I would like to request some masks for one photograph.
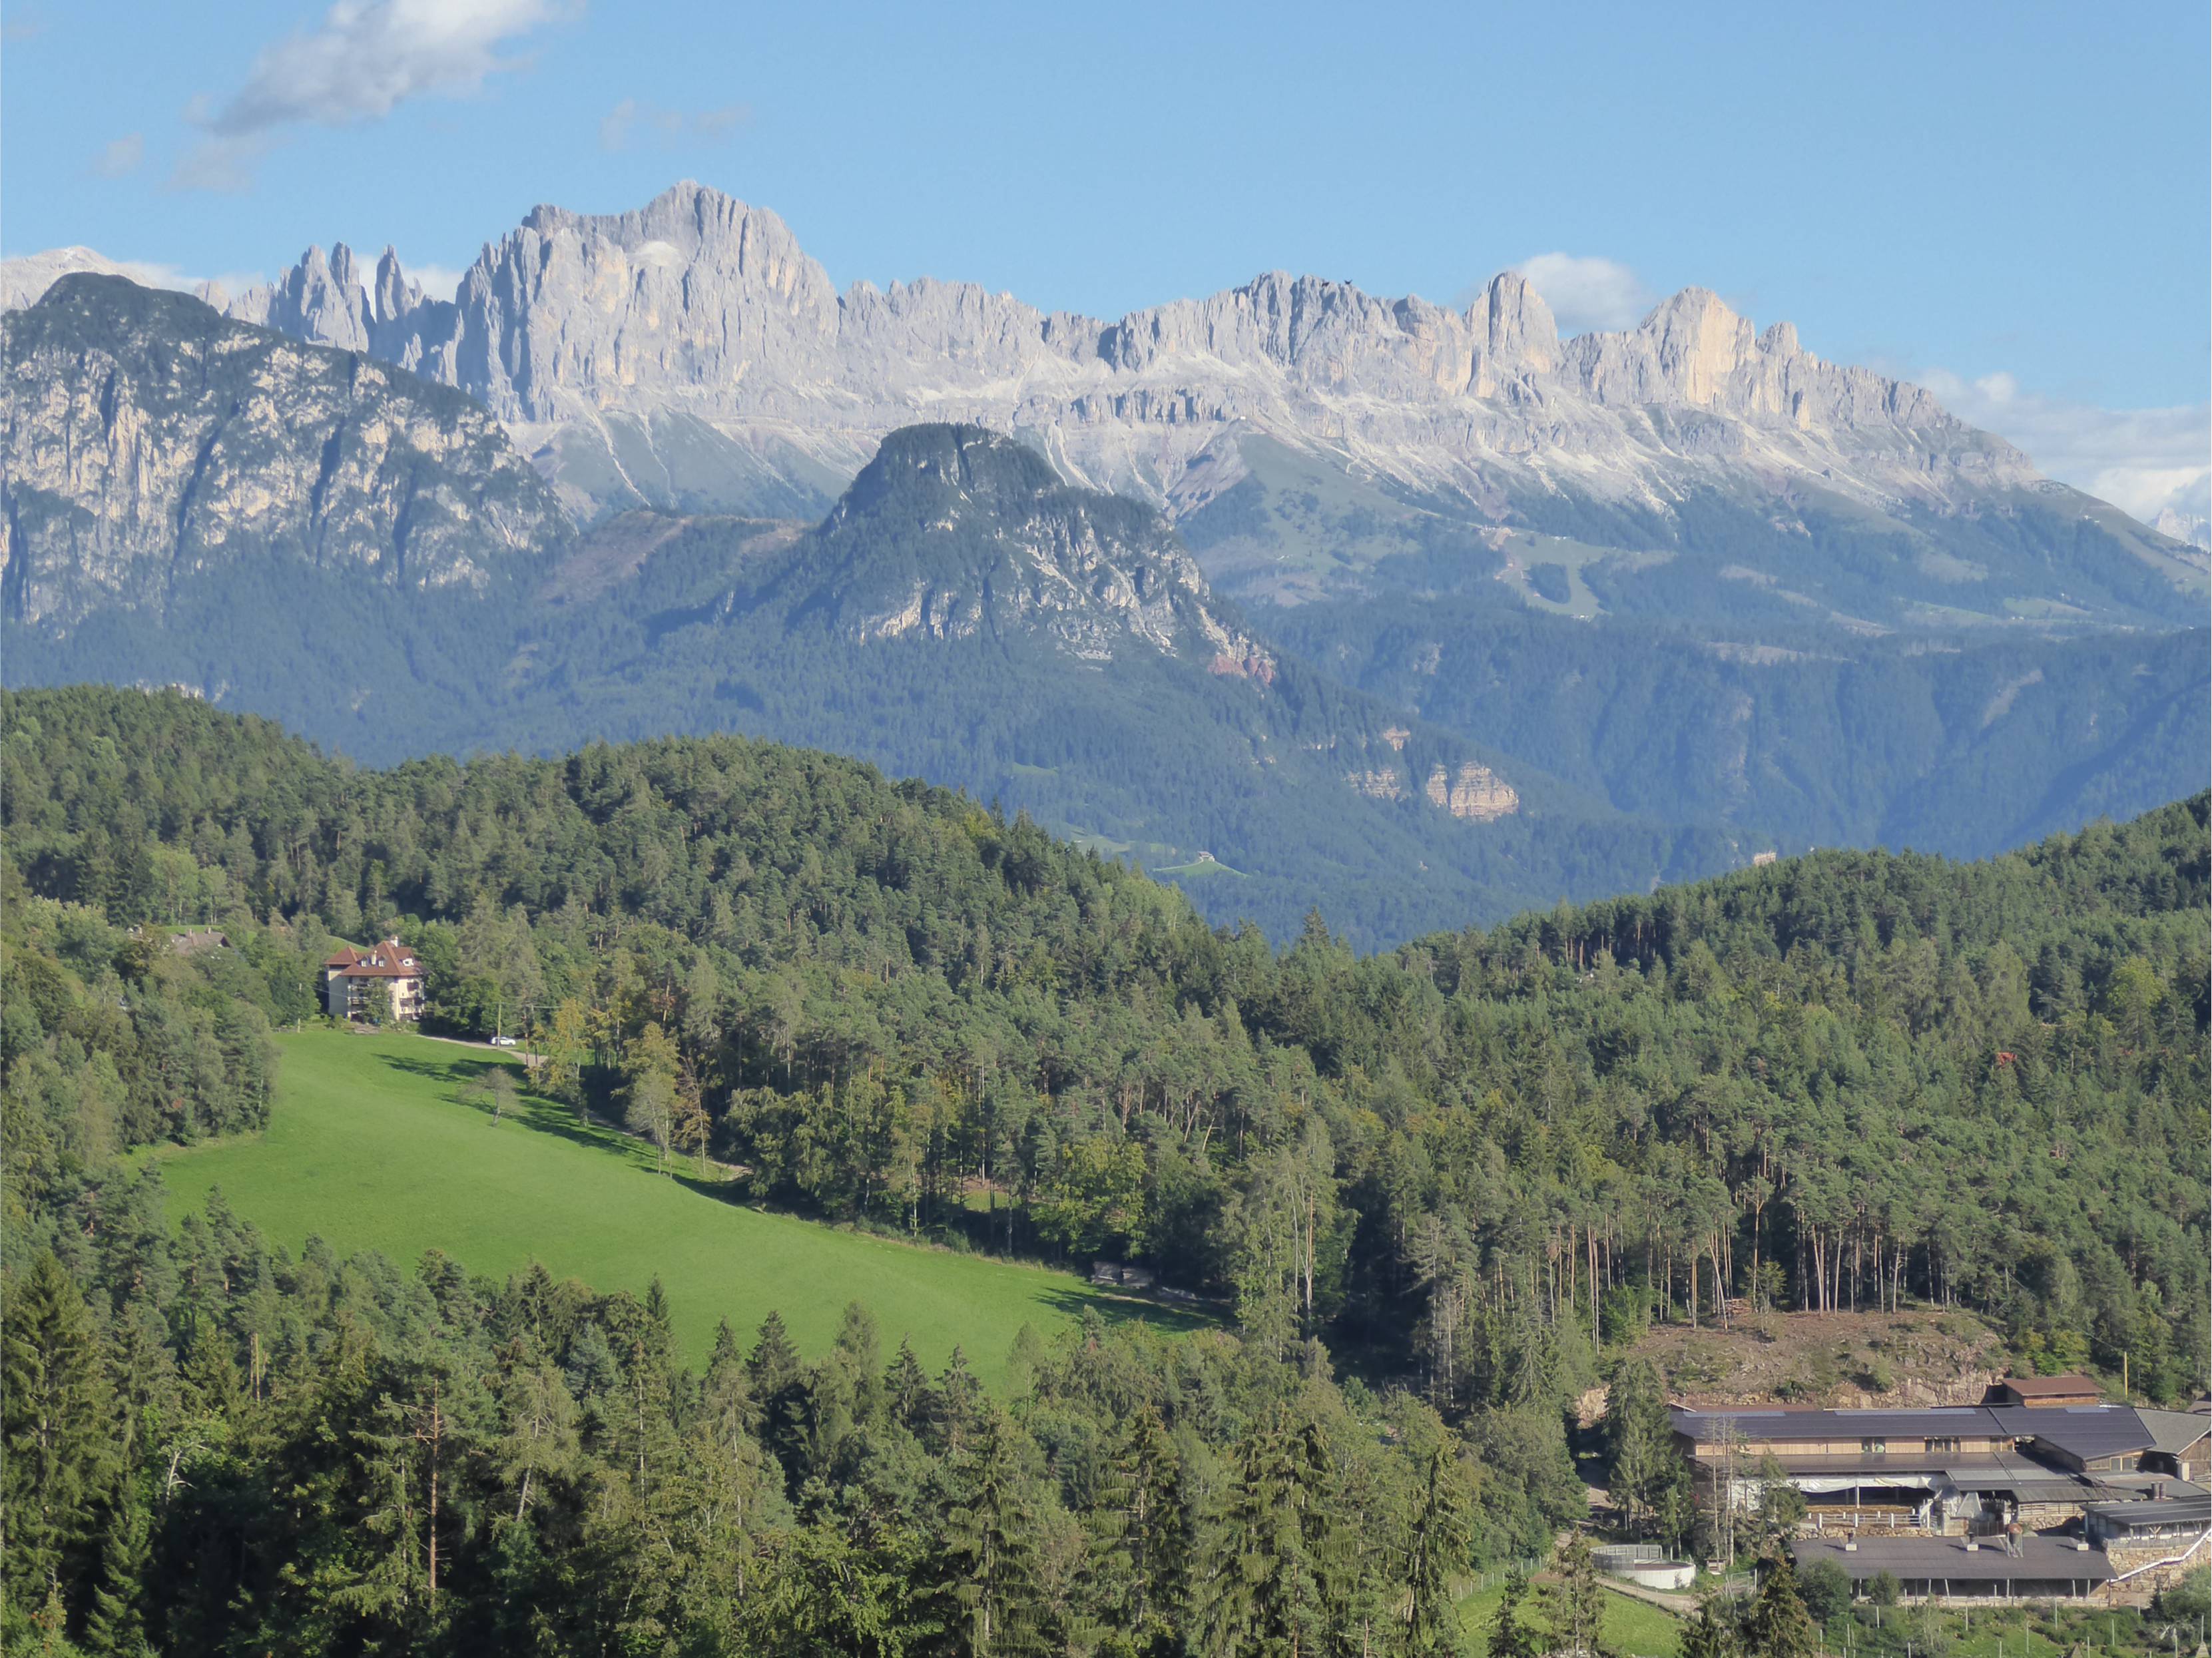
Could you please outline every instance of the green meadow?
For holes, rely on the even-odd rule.
[[[1607,1649],[1627,1658],[1676,1658],[1680,1644],[1681,1619],[1674,1611],[1626,1593],[1601,1578],[1604,1589],[1602,1636]],[[1456,1604],[1471,1650],[1482,1651],[1504,1595],[1504,1572],[1496,1569],[1486,1571]],[[1524,1603],[1524,1616],[1533,1615],[1534,1598]]]
[[[265,1132],[160,1152],[172,1220],[200,1208],[212,1189],[274,1242],[294,1251],[317,1235],[342,1254],[374,1249],[405,1265],[436,1248],[478,1273],[501,1278],[537,1260],[556,1276],[642,1294],[655,1275],[663,1282],[681,1349],[696,1362],[709,1350],[717,1321],[726,1317],[745,1340],[769,1310],[778,1310],[803,1352],[826,1349],[847,1304],[859,1300],[876,1314],[887,1351],[905,1336],[933,1369],[957,1345],[987,1382],[1002,1379],[1011,1344],[1025,1322],[1047,1339],[1090,1308],[1110,1321],[1135,1316],[1179,1329],[1197,1321],[1170,1310],[1096,1293],[1075,1274],[899,1242],[742,1206],[718,1177],[702,1181],[688,1163],[659,1174],[649,1147],[527,1092],[501,1123],[464,1092],[491,1065],[520,1063],[409,1033],[367,1036],[319,1029],[285,1035],[278,1099]]]

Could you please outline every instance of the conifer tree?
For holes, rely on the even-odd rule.
[[[1747,1644],[1757,1658],[1815,1658],[1819,1646],[1818,1632],[1799,1589],[1794,1569],[1786,1555],[1778,1551],[1766,1563],[1760,1588],[1748,1618]]]
[[[1522,1609],[1528,1593],[1528,1580],[1517,1564],[1508,1569],[1500,1601],[1486,1643],[1486,1658],[1536,1658],[1540,1644],[1523,1618]]]
[[[1453,1573],[1466,1561],[1469,1542],[1469,1520],[1463,1489],[1453,1464],[1448,1442],[1440,1442],[1430,1456],[1407,1558],[1406,1576],[1407,1652],[1422,1658],[1459,1652],[1461,1625],[1453,1594]]]
[[[892,1418],[911,1431],[919,1434],[927,1428],[935,1412],[934,1392],[927,1375],[908,1339],[902,1337],[893,1361],[884,1377],[886,1404]]]
[[[9,1600],[18,1606],[41,1603],[77,1566],[91,1543],[98,1510],[113,1477],[111,1448],[117,1438],[101,1344],[82,1295],[51,1251],[41,1250],[18,1277],[8,1279],[0,1316],[0,1570]]]
[[[96,1658],[149,1658],[152,1652],[144,1625],[143,1602],[150,1561],[149,1515],[145,1494],[136,1480],[127,1480],[118,1493],[101,1541],[100,1576],[86,1625],[84,1648]]]
[[[1680,1643],[1680,1658],[1738,1658],[1739,1644],[1734,1627],[1717,1613],[1714,1596],[1708,1595],[1701,1600],[1695,1613],[1685,1622]]]
[[[959,1649],[972,1658],[990,1658],[1041,1650],[1036,1539],[1030,1499],[1012,1452],[1012,1426],[1000,1419],[992,1419],[975,1434],[963,1499],[948,1509],[945,1540],[955,1600],[963,1609],[965,1638]]]
[[[1558,1580],[1546,1595],[1549,1612],[1550,1651],[1558,1654],[1591,1658],[1610,1658],[1601,1634],[1603,1601],[1589,1539],[1577,1532],[1560,1552],[1557,1564]]]
[[[1217,1525],[1205,1577],[1204,1639],[1207,1651],[1283,1654],[1318,1652],[1328,1637],[1335,1610],[1331,1567],[1336,1540],[1328,1487],[1328,1467],[1316,1426],[1293,1424],[1280,1412],[1247,1436],[1239,1452],[1235,1479]]]

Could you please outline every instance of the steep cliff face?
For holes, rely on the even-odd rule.
[[[13,619],[58,629],[100,608],[159,609],[180,581],[214,568],[270,556],[331,569],[356,568],[394,588],[482,592],[504,573],[520,573],[573,534],[550,492],[492,420],[463,395],[423,383],[357,353],[318,347],[227,319],[191,296],[138,287],[118,276],[77,273],[52,284],[36,305],[4,319],[7,405],[0,443],[0,592]]]
[[[1920,388],[1809,354],[1787,323],[1759,331],[1706,290],[1685,289],[1631,330],[1561,340],[1544,301],[1515,272],[1495,277],[1463,311],[1277,271],[1212,297],[1174,301],[1109,321],[1035,309],[1010,295],[935,279],[838,292],[775,214],[688,183],[632,212],[594,216],[544,206],[484,250],[452,301],[426,299],[387,253],[367,283],[346,248],[311,252],[280,284],[231,301],[233,315],[376,355],[467,392],[501,417],[580,520],[630,507],[811,516],[824,511],[890,431],[921,420],[979,424],[1024,437],[1073,481],[1149,501],[1182,527],[1212,580],[1247,596],[1290,601],[1389,584],[1395,562],[1465,552],[1443,576],[1462,586],[1533,562],[1511,537],[1569,537],[1599,553],[1627,555],[1616,576],[1676,566],[1605,592],[1576,587],[1577,613],[1656,611],[1692,622],[1741,611],[1754,582],[1772,616],[1863,629],[1984,622],[2179,623],[2200,606],[2204,554],[2039,476],[2012,446],[1955,420]]]
[[[981,428],[935,425],[905,428],[890,435],[817,531],[802,568],[819,604],[833,605],[848,635],[861,642],[908,636],[959,639],[1029,632],[1073,658],[1104,664],[1132,651],[1200,662],[1217,674],[1270,680],[1274,663],[1266,649],[1218,613],[1196,566],[1156,513],[1128,500],[1069,487],[1041,457],[1006,436]]]

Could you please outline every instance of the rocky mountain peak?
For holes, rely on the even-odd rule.
[[[1328,497],[1381,492],[1345,523],[1413,512],[1426,547],[1439,520],[1492,550],[1516,532],[1614,535],[1638,558],[1679,544],[1684,502],[1725,499],[1780,551],[1802,534],[1805,502],[1833,521],[1994,523],[2021,507],[2094,517],[2099,504],[2061,505],[2019,451],[1953,418],[1921,387],[1814,356],[1788,323],[1755,329],[1710,289],[1684,288],[1630,329],[1561,339],[1547,305],[1517,272],[1498,275],[1463,311],[1277,270],[1206,298],[1176,300],[1105,322],[934,277],[837,290],[778,215],[688,180],[629,212],[596,216],[546,204],[483,249],[452,301],[424,297],[387,252],[366,289],[349,249],[311,250],[280,282],[233,301],[229,313],[312,341],[362,351],[471,394],[505,423],[575,516],[587,521],[624,508],[787,516],[825,510],[891,434],[926,418],[1023,435],[1068,479],[1141,498],[1183,524],[1228,498],[1271,452]],[[1283,598],[1356,573],[1297,542],[1325,532],[1304,508],[1199,535],[1216,575]],[[2197,579],[2155,536],[2130,553],[2174,581]]]
[[[159,609],[180,578],[274,557],[326,569],[357,568],[394,589],[485,591],[571,534],[549,489],[489,416],[467,398],[356,353],[317,347],[227,319],[188,295],[143,288],[122,277],[82,273],[63,276],[34,306],[0,322],[9,417],[0,433],[0,589],[13,618],[64,629],[97,608]],[[289,290],[301,308],[328,301],[335,283],[356,276],[349,259],[316,259],[301,262],[322,283]]]
[[[1216,610],[1196,566],[1156,512],[1127,498],[1068,485],[1042,456],[1005,434],[974,425],[927,424],[891,433],[823,522],[801,565],[807,580],[822,584],[817,605],[836,611],[841,629],[860,643],[904,638],[1035,638],[1084,661],[1104,662],[1129,649],[1194,660],[1217,674],[1271,682],[1273,657]]]

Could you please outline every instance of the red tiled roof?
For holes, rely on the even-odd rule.
[[[364,953],[347,950],[329,959],[325,966],[337,969],[338,976],[352,978],[416,978],[423,976],[424,970],[412,950],[394,940],[381,941]]]

